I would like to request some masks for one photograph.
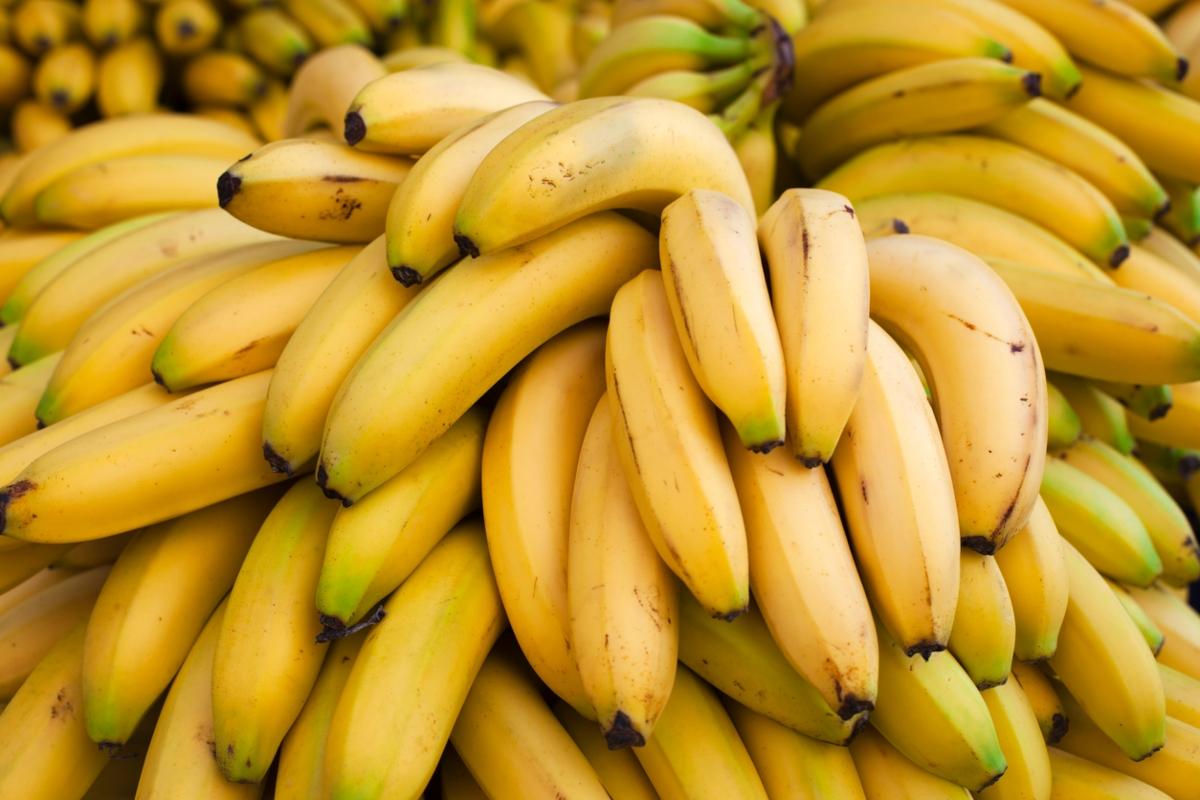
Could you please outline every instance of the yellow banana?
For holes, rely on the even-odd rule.
[[[882,736],[870,727],[854,738],[849,748],[867,800],[951,800],[968,800],[972,795],[965,788],[920,768],[895,748]]]
[[[11,121],[11,137],[19,152],[29,154],[62,138],[69,134],[73,127],[69,118],[64,114],[35,100],[29,99],[18,103],[13,111]],[[4,48],[0,46],[0,60],[3,59]]]
[[[346,110],[359,90],[367,84],[387,74],[387,70],[376,56],[363,47],[351,43],[322,50],[305,61],[295,73],[288,94],[284,133],[290,137],[300,136],[315,127],[322,126],[341,133]]]
[[[1012,677],[1020,686],[1033,710],[1046,745],[1053,745],[1065,735],[1069,725],[1069,721],[1053,683],[1038,664],[1019,661],[1014,661]]]
[[[462,252],[475,255],[530,241],[587,214],[610,208],[631,208],[658,216],[666,205],[689,189],[709,189],[724,192],[748,210],[753,210],[753,198],[734,151],[720,130],[707,117],[681,104],[651,98],[596,98],[567,104],[527,122],[488,153],[468,184],[455,218],[455,238]]]
[[[32,68],[26,57],[15,48],[0,42],[0,107],[7,109],[15,106],[19,108],[31,105],[31,103],[19,103],[30,91]],[[27,135],[20,137],[15,135],[19,130],[15,115],[12,124],[14,141],[17,145],[20,152],[27,152],[34,148],[29,146],[33,137]],[[52,120],[59,115],[49,114]],[[27,123],[20,127],[29,127]]]
[[[522,53],[529,62],[531,74],[537,86],[544,91],[551,92],[565,81],[577,76],[579,65],[572,43],[572,31],[575,24],[575,16],[572,10],[562,5],[542,0],[528,0],[514,5],[486,28],[486,34],[489,40],[506,49],[512,47]]]
[[[1057,647],[1057,640],[1067,602],[1067,577],[1060,550],[1060,538],[1052,517],[1040,496],[1035,502],[1027,524],[994,556],[1012,606],[1015,628],[1013,655],[1020,660],[1037,661],[1050,657]],[[956,620],[962,619],[958,611]]]
[[[14,370],[0,379],[0,443],[7,445],[35,431],[37,427],[36,410],[37,399],[44,391],[54,371],[61,360],[61,353],[56,353]]]
[[[408,160],[357,151],[343,144],[305,139],[286,139],[266,145],[228,168],[217,180],[217,194],[221,207],[234,216],[262,230],[291,237],[337,242],[369,242],[384,231],[387,208],[396,187],[404,181],[413,164]]]
[[[1056,386],[1048,382],[1047,387],[1048,411],[1048,450],[1058,450],[1068,447],[1078,440],[1082,432],[1082,424],[1079,417],[1069,403],[1066,398]]]
[[[617,289],[640,270],[656,263],[656,240],[632,222],[614,214],[596,214],[561,229],[521,249],[514,249],[459,265],[423,293],[382,332],[346,378],[328,415],[317,476],[326,491],[350,504],[403,468],[529,352],[564,328],[607,310]]]
[[[83,714],[91,740],[113,748],[127,743],[146,712],[171,682],[213,611],[232,585],[243,558],[278,492],[258,492],[233,499],[140,531],[125,549],[104,584],[90,618],[83,654]]]
[[[404,23],[409,5],[408,0],[351,0],[354,6],[376,32],[385,33],[393,30]]]
[[[1181,272],[1195,279],[1200,279],[1200,255],[1194,252],[1172,234],[1155,224],[1147,236],[1138,243],[1141,247],[1169,263]]]
[[[64,0],[26,0],[13,10],[12,17],[13,39],[27,54],[38,57],[55,47],[65,44],[79,35],[80,11],[78,4]]]
[[[1200,383],[1190,382],[1170,385],[1170,406],[1168,412],[1151,420],[1143,416],[1134,414],[1128,415],[1129,428],[1138,439],[1163,445],[1190,448],[1200,447],[1200,438],[1194,426],[1200,417]]]
[[[1157,666],[1163,683],[1168,716],[1196,727],[1200,727],[1200,680],[1161,663]]]
[[[102,56],[98,66],[96,101],[102,115],[107,117],[154,112],[163,83],[163,66],[153,45],[148,39],[134,39],[118,46]]]
[[[0,609],[8,610],[14,602],[9,595],[26,582],[45,570],[68,550],[68,545],[44,545],[20,543],[13,540],[10,546],[0,557],[0,588],[6,593],[1,596]]]
[[[1033,707],[1017,680],[985,690],[982,694],[995,727],[1008,765],[1007,771],[996,783],[977,794],[985,800],[1015,800],[1019,798],[1050,798],[1052,780],[1050,759]]]
[[[59,569],[47,567],[34,572],[31,576],[0,593],[0,616],[27,599],[51,587],[76,574],[75,570],[65,569]],[[6,560],[9,555],[18,551],[36,547],[32,545],[18,546],[5,552]],[[46,546],[47,550],[55,549],[56,546]],[[57,549],[62,550],[60,545]]]
[[[241,54],[228,51],[211,50],[201,53],[190,60],[183,69],[182,80],[184,92],[192,103],[199,105],[205,104],[245,106],[262,96],[266,90],[266,77],[256,64]]]
[[[331,48],[339,45],[350,44],[370,46],[374,44],[374,38],[367,22],[355,6],[343,0],[283,0],[281,6],[286,12],[304,27],[321,48]]]
[[[1049,748],[1052,777],[1051,800],[1171,800],[1169,796],[1148,784],[1096,763],[1055,748]]]
[[[1193,248],[1200,242],[1200,188],[1193,182],[1185,181],[1160,174],[1158,178],[1170,196],[1171,206],[1159,220],[1161,224],[1187,246]]]
[[[1015,642],[1015,619],[1014,608],[1002,573],[994,557],[981,555],[964,547],[960,560],[960,585],[954,623],[948,645],[950,651],[960,663],[977,687],[985,689],[1003,685],[1010,674]]]
[[[156,381],[172,392],[231,379],[273,367],[292,333],[316,300],[338,273],[362,248],[347,246],[312,250],[287,258],[274,259],[248,272],[241,272],[207,291],[174,320],[157,345],[150,367]]]
[[[258,134],[264,141],[271,142],[286,138],[285,125],[290,93],[279,81],[274,80],[269,83],[263,96],[247,107],[246,114],[256,129]]]
[[[44,104],[66,114],[77,112],[91,99],[96,85],[96,57],[86,44],[75,42],[60,46],[46,53],[35,66],[32,78],[33,94]]]
[[[1165,643],[1165,635],[1121,585],[1108,579],[1109,585],[1125,611],[1134,622],[1150,650],[1156,657],[1161,651]]]
[[[1126,383],[1098,380],[1091,381],[1100,389],[1114,398],[1128,411],[1131,417],[1140,417],[1149,421],[1155,421],[1167,415],[1173,409],[1173,386],[1148,383]]]
[[[553,704],[553,712],[595,771],[605,789],[611,797],[626,800],[657,800],[658,796],[632,750],[628,749],[610,750],[598,726],[591,720],[586,719],[560,699]],[[484,796],[481,789],[478,797],[470,800],[481,800]],[[446,764],[444,760],[442,769],[445,777]],[[445,781],[442,789],[445,793]]]
[[[1158,657],[1162,663],[1200,680],[1200,615],[1189,606],[1186,601],[1160,586],[1147,589],[1127,587],[1128,592],[1166,636],[1166,642]]]
[[[144,27],[146,20],[146,11],[142,3],[137,0],[85,0],[82,5],[80,22],[83,32],[92,45],[103,49],[117,47],[133,39]]]
[[[54,257],[61,251],[75,243],[81,238],[81,234],[75,232],[38,230],[25,233],[12,232],[0,240],[0,296],[7,298],[18,290],[25,278],[44,260]]]
[[[222,25],[220,13],[209,0],[168,0],[157,7],[154,23],[154,29],[159,46],[170,56],[188,56],[197,54],[209,49],[220,32]]]
[[[1195,321],[1200,320],[1200,284],[1195,277],[1181,271],[1168,261],[1134,243],[1131,247],[1131,257],[1112,275],[1117,284],[1125,288],[1140,292],[1173,306]]]
[[[1090,381],[1060,373],[1049,376],[1053,383],[1070,403],[1080,420],[1083,433],[1106,444],[1120,452],[1128,455],[1133,453],[1136,443],[1126,418],[1126,412],[1119,402],[1096,387]]]
[[[305,30],[291,17],[277,8],[264,7],[251,10],[238,19],[238,31],[247,53],[263,67],[277,76],[288,77],[313,52],[314,44]]]
[[[775,121],[778,104],[772,103],[762,109],[754,120],[733,143],[736,154],[751,188],[756,215],[760,216],[765,214],[776,198],[776,185],[781,159],[775,136]]]
[[[595,716],[585,691],[571,643],[567,582],[567,557],[572,497],[585,430],[604,389],[604,326],[589,322],[569,329],[541,347],[512,374],[492,413],[484,446],[482,466],[483,508],[493,569],[512,630],[529,663],[542,681],[580,713]]]
[[[736,0],[660,0],[616,0],[611,7],[611,23],[613,27],[618,27],[636,19],[648,16],[670,15],[685,18],[711,29],[739,29],[748,31],[761,23],[761,18],[755,12],[756,6]]]
[[[418,797],[430,778],[482,663],[505,625],[500,598],[491,573],[482,526],[474,521],[462,524],[445,537],[385,605],[385,618],[369,632],[341,695],[329,729],[324,759],[324,797],[334,799]]]

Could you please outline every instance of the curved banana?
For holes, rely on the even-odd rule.
[[[1200,680],[1200,615],[1188,605],[1186,601],[1160,586],[1143,589],[1126,587],[1128,592],[1166,636],[1166,642],[1158,657],[1162,663]]]
[[[274,259],[247,272],[242,272],[207,291],[177,316],[159,342],[149,365],[155,380],[172,392],[239,377],[273,367],[289,338],[312,305],[344,266],[361,251],[360,247],[347,246],[316,249],[290,257]]]
[[[571,644],[567,581],[567,557],[572,497],[585,430],[604,389],[604,326],[590,321],[568,330],[546,343],[512,374],[491,415],[484,446],[482,466],[483,508],[493,569],[511,627],[526,658],[543,682],[581,714],[595,715],[585,691]]]
[[[247,551],[278,492],[268,491],[248,494],[137,532],[112,569],[91,613],[83,654],[83,714],[90,738],[100,744],[115,748],[128,742],[143,716],[170,684],[211,614],[232,585]]]
[[[9,545],[0,558],[0,588],[4,593],[0,598],[0,615],[16,604],[15,596],[9,597],[33,577],[46,570],[69,549],[69,545],[50,545],[28,544],[11,540],[4,543]]]
[[[1185,181],[1160,174],[1158,178],[1170,196],[1171,206],[1159,220],[1162,225],[1188,247],[1193,248],[1200,242],[1200,188],[1193,182]]]
[[[129,41],[116,47],[103,55],[98,65],[96,101],[102,115],[108,118],[132,114],[145,114],[155,111],[164,80],[163,66],[157,51],[150,41],[144,38]]]
[[[1138,243],[1140,247],[1164,260],[1186,275],[1190,276],[1194,280],[1200,280],[1200,256],[1172,234],[1163,228],[1155,224],[1147,236]]]
[[[1117,400],[1094,386],[1090,381],[1061,373],[1057,373],[1048,377],[1069,402],[1079,418],[1083,433],[1106,444],[1124,454],[1129,455],[1133,453],[1137,444],[1129,426],[1125,409]]]
[[[1149,421],[1155,421],[1166,416],[1173,409],[1173,386],[1148,383],[1127,383],[1099,380],[1092,380],[1093,384],[1119,402],[1129,413],[1130,418],[1139,417]]]
[[[632,208],[658,216],[666,205],[687,190],[699,188],[722,191],[751,212],[754,204],[747,181],[733,150],[720,130],[702,114],[681,104],[651,98],[596,98],[567,104],[526,123],[489,152],[471,178],[455,217],[455,238],[462,252],[476,255],[530,241],[583,216],[605,209]]]
[[[685,18],[709,29],[737,29],[748,31],[761,24],[761,17],[754,11],[757,6],[737,0],[616,0],[611,7],[611,24],[614,29],[638,18],[666,15]]]
[[[512,249],[459,265],[426,290],[379,335],[346,378],[328,415],[316,477],[327,492],[350,504],[402,469],[528,353],[568,326],[607,311],[618,288],[640,270],[656,263],[656,240],[633,222],[614,214],[597,214],[562,228],[524,248]]]
[[[1200,447],[1200,438],[1194,426],[1200,417],[1200,384],[1193,382],[1175,384],[1169,387],[1170,395],[1169,411],[1151,420],[1142,415],[1128,414],[1128,427],[1138,439],[1163,445],[1190,448]]]
[[[1009,678],[1015,643],[1015,612],[1003,575],[994,557],[986,556],[963,548],[960,559],[960,586],[954,624],[947,647],[977,686],[982,690],[1003,685]]]
[[[40,265],[43,260],[53,259],[57,262],[64,258],[63,252],[75,245],[82,245],[80,232],[35,230],[28,232],[10,232],[0,240],[0,295],[6,299],[19,290],[26,277],[36,270],[41,272]]]
[[[454,219],[463,194],[479,164],[500,141],[530,120],[556,107],[548,101],[531,101],[482,117],[448,134],[418,159],[391,199],[386,216],[388,264],[397,280],[408,287],[426,280],[458,259],[460,254],[453,232]]]
[[[855,202],[880,194],[931,191],[958,194],[998,206],[1039,223],[1099,263],[1117,267],[1128,255],[1129,241],[1115,207],[1099,190],[1079,175],[1026,148],[1003,141],[967,134],[912,138],[879,145],[852,158],[822,180],[818,186],[844,194]]]
[[[78,4],[59,0],[28,0],[13,10],[11,20],[13,39],[25,52],[34,57],[42,56],[48,51],[75,38],[79,34],[80,12]]]
[[[476,64],[445,62],[389,74],[366,85],[354,96],[346,113],[345,138],[349,144],[364,150],[388,153],[420,154],[428,150],[453,131],[486,115],[526,102],[549,99],[538,90],[503,72]]]
[[[104,49],[117,47],[129,41],[143,29],[146,21],[146,10],[138,0],[86,0],[82,4],[80,22],[83,33],[94,47]]]
[[[154,30],[158,44],[166,53],[176,56],[188,56],[197,54],[209,49],[223,27],[220,12],[209,0],[169,0],[158,6],[154,21]]]
[[[1015,683],[1019,684],[1035,715],[1044,740],[1047,745],[1054,745],[1064,736],[1070,724],[1055,687],[1042,667],[1035,663],[1014,661],[1012,675]]]
[[[784,192],[759,220],[758,237],[770,277],[773,305],[784,356],[786,375],[786,427],[792,453],[810,468],[830,460],[856,400],[862,382],[866,350],[869,278],[866,253],[855,211],[844,197],[831,192],[809,189],[791,189]]]
[[[45,357],[23,367],[17,368],[0,378],[0,443],[7,445],[35,431],[37,427],[36,412],[36,400],[44,391],[54,371],[61,360],[62,353],[57,353]]]
[[[1200,727],[1200,680],[1159,662],[1158,667],[1163,683],[1168,716],[1195,727]]]
[[[866,246],[870,267],[870,303],[872,316],[911,348],[931,386],[956,500],[963,545],[989,555],[1025,524],[1040,487],[1048,418],[1044,368],[1032,328],[1002,280],[979,259],[958,248],[931,238],[910,235],[877,238]]]
[[[1126,612],[1133,621],[1153,654],[1157,657],[1165,643],[1165,635],[1161,630],[1121,585],[1111,580],[1106,579],[1110,587]]]
[[[1173,306],[1195,321],[1200,321],[1200,284],[1194,276],[1184,273],[1168,261],[1134,243],[1129,259],[1113,275],[1115,282],[1122,287],[1142,293]]]
[[[35,100],[29,99],[18,103],[12,113],[11,124],[11,136],[19,152],[28,155],[68,135],[74,128],[66,115]],[[20,68],[9,65],[4,65],[11,71]],[[6,48],[0,47],[0,60]]]
[[[357,151],[343,144],[306,139],[287,139],[266,145],[224,171],[216,182],[219,203],[228,213],[261,230],[297,238],[336,242],[369,242],[383,232],[388,205],[397,186],[404,181],[413,164],[408,160]]]
[[[596,800],[606,800],[608,795],[598,776],[571,737],[550,711],[539,693],[540,686],[514,648],[501,645],[487,657],[474,680],[451,733],[452,746],[489,797],[566,797]]]
[[[399,586],[456,523],[479,506],[481,452],[486,421],[484,411],[474,408],[431,444],[411,465],[352,507],[340,509],[332,523],[315,594],[325,633],[335,636],[352,632],[377,604]]]
[[[778,103],[771,103],[763,108],[743,132],[733,140],[734,149],[751,189],[756,214],[760,216],[766,213],[776,197],[777,174],[783,160],[775,135],[775,123],[778,107]]]
[[[1040,496],[1035,503],[1027,523],[995,556],[1011,605],[1015,627],[1013,655],[1020,660],[1037,661],[1050,657],[1057,647],[1057,640],[1067,602],[1067,577],[1061,554],[1060,538],[1052,516]]]
[[[32,78],[32,85],[35,97],[44,104],[65,114],[75,113],[90,100],[95,90],[96,78],[96,61],[93,52],[86,44],[75,42],[57,47],[45,54],[35,66]]]
[[[1148,784],[1114,770],[1056,748],[1049,748],[1052,777],[1052,800],[1170,800],[1170,796]]]
[[[1014,680],[982,692],[1008,765],[1007,772],[994,784],[977,794],[982,798],[1051,798],[1052,775],[1048,752],[1032,704],[1026,696],[1019,682]]]
[[[971,793],[963,787],[920,768],[894,747],[883,736],[868,727],[851,742],[849,750],[868,800],[965,800],[971,797]]]
[[[283,128],[286,136],[293,137],[301,136],[314,127],[324,127],[341,134],[346,111],[354,97],[363,86],[387,74],[387,70],[377,57],[364,47],[352,43],[321,50],[306,60],[296,71],[287,94],[287,110]]]
[[[47,567],[36,571],[29,577],[4,590],[0,595],[0,616],[26,600],[76,574],[73,570]],[[6,557],[17,552],[34,548],[39,546],[17,544],[5,551]],[[65,546],[43,546],[46,551],[58,550],[63,553]]]
[[[43,425],[49,425],[144,384],[150,376],[151,359],[168,329],[190,305],[207,292],[238,275],[313,249],[316,245],[301,242],[281,241],[248,246],[213,255],[203,255],[178,265],[133,287],[89,317],[68,345],[38,404],[36,415]]]
[[[315,46],[306,31],[291,17],[277,8],[254,8],[242,16],[237,23],[238,31],[246,52],[263,67],[277,76],[289,77],[303,61],[312,54]]]
[[[471,520],[448,534],[386,603],[384,619],[370,631],[344,687],[331,722],[325,750],[323,795],[335,799],[413,797],[419,795],[432,775],[459,712],[487,654],[505,626],[500,597],[492,578],[482,526]]]
[[[605,789],[611,797],[627,800],[657,800],[658,796],[633,752],[629,748],[610,750],[598,726],[591,720],[586,719],[560,699],[553,704],[553,712],[595,771]],[[442,770],[447,767],[444,760]]]
[[[905,653],[926,655],[944,649],[950,636],[959,589],[959,527],[950,472],[933,413],[912,364],[896,343],[874,322],[870,323],[863,386],[831,463],[860,574],[874,611],[894,633]]]
[[[1051,383],[1047,382],[1048,416],[1048,450],[1058,450],[1068,447],[1078,440],[1082,432],[1082,424],[1079,417],[1059,389]]]
[[[321,48],[331,48],[341,45],[352,44],[370,47],[374,44],[374,38],[367,21],[355,6],[345,0],[283,0],[281,7],[306,29]]]

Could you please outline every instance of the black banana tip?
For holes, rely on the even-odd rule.
[[[1168,196],[1162,203],[1154,213],[1153,217],[1155,221],[1159,221],[1168,213],[1169,213],[1172,207],[1172,201]]]
[[[1168,414],[1172,407],[1172,402],[1163,402],[1149,409],[1147,413],[1147,420],[1154,421],[1164,417]]]
[[[854,695],[847,695],[843,700],[837,711],[839,717],[843,720],[849,720],[860,714],[868,713],[874,709],[874,703],[864,698],[860,698]]]
[[[899,234],[910,234],[910,228],[906,222],[898,218],[892,219],[892,228],[894,233]]]
[[[326,497],[339,502],[345,507],[350,507],[352,502],[334,489],[328,487],[327,484],[329,477],[327,470],[323,465],[318,465],[316,472],[316,482]]]
[[[1178,472],[1182,477],[1186,478],[1200,469],[1200,457],[1190,454],[1181,457],[1177,465]]]
[[[22,366],[20,362],[15,358],[10,355],[5,358],[12,369],[18,369]]]
[[[983,784],[976,789],[974,793],[979,793],[991,786],[1001,779],[1007,771],[1007,766],[997,774],[993,776]]]
[[[160,372],[152,367],[151,374],[154,382],[168,391],[170,391],[165,382],[165,380]]]
[[[346,114],[344,122],[344,137],[347,143],[351,145],[355,145],[366,137],[366,126],[359,112],[355,111],[351,111]]]
[[[401,284],[406,287],[411,287],[422,282],[422,275],[414,269],[404,265],[391,267],[391,272],[394,278]]]
[[[984,536],[969,536],[961,539],[960,542],[961,546],[983,555],[994,555],[996,550],[996,544],[994,540]]]
[[[66,107],[70,100],[69,93],[63,89],[56,89],[51,92],[50,99],[52,105],[57,108],[61,109]]]
[[[198,33],[198,29],[194,21],[188,18],[184,18],[179,21],[177,25],[177,34],[182,39],[189,39],[193,37]]]
[[[1069,729],[1069,720],[1066,715],[1059,713],[1055,713],[1052,718],[1051,725],[1046,741],[1049,746],[1057,743],[1065,737]]]
[[[47,423],[40,417],[36,419],[36,429],[41,430],[47,427]]]
[[[1113,268],[1119,267],[1130,255],[1130,247],[1126,244],[1122,244],[1113,251],[1109,259],[1109,266]]]
[[[1042,77],[1039,73],[1031,72],[1023,76],[1021,82],[1024,89],[1031,97],[1039,97],[1042,93]]]
[[[242,182],[240,178],[227,170],[217,179],[217,190],[219,206],[223,208],[228,204],[239,191]]]
[[[825,463],[820,456],[806,456],[808,455],[798,458],[803,466],[809,469],[814,469],[822,467]]]
[[[748,446],[748,449],[757,454],[765,454],[769,453],[774,449],[784,443],[782,439],[776,439]]]
[[[1187,58],[1181,56],[1176,58],[1176,64],[1175,77],[1177,81],[1182,81],[1187,75],[1189,71],[1189,62]]]
[[[479,257],[480,251],[477,245],[466,235],[455,233],[454,240],[458,247],[461,256],[469,256],[473,258]]]
[[[609,729],[604,732],[604,737],[609,750],[617,750],[629,747],[639,747],[644,746],[645,740],[641,733],[634,729],[631,720],[625,712],[618,710]]]
[[[748,608],[747,605],[742,607],[728,612],[713,614],[714,618],[726,622],[732,622],[747,612]]]
[[[909,647],[905,651],[906,655],[910,657],[918,655],[922,657],[927,662],[934,653],[943,651],[947,648],[945,644],[933,641],[921,641]]]
[[[294,474],[289,462],[273,448],[269,442],[264,442],[263,447],[263,455],[269,466],[274,472],[283,474],[290,477]]]
[[[323,629],[317,634],[315,641],[319,643],[326,643],[345,638],[374,626],[384,619],[386,612],[381,601],[359,622],[348,626],[343,620],[330,615],[320,614],[319,619]]]
[[[767,23],[770,29],[773,46],[773,72],[771,81],[765,89],[762,102],[766,105],[788,94],[793,87],[795,60],[794,44],[791,37],[775,18],[767,15]]]

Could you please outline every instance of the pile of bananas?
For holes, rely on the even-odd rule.
[[[1200,800],[1200,616],[1185,599],[1200,570],[1200,156],[1200,0],[824,0],[489,0],[326,0],[221,6],[27,0],[0,13],[16,44],[0,51],[17,152],[0,167],[0,660],[0,799],[217,798],[625,798],[856,800]],[[103,64],[135,49],[149,79],[115,83],[139,103],[109,114]],[[51,136],[23,134],[25,108],[63,117]],[[89,69],[61,69],[88,86],[46,77],[64,52]]]

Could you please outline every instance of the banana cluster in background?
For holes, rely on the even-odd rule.
[[[1200,66],[1200,0],[283,0],[272,5],[240,0],[0,0],[0,375],[0,800],[419,798],[678,800],[1200,800],[1200,615],[1186,601],[1200,570]]]

